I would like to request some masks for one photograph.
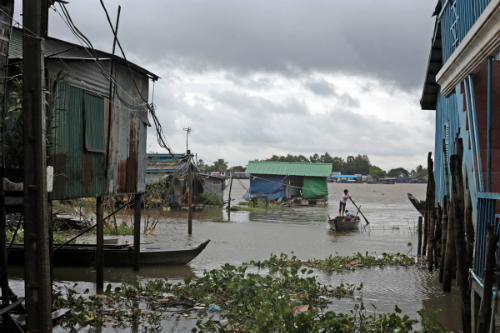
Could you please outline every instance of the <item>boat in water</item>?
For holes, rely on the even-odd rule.
[[[140,265],[155,265],[159,266],[172,265],[184,265],[188,263],[198,256],[206,247],[211,240],[207,240],[196,247],[182,248],[140,248]],[[53,263],[56,266],[66,266],[70,267],[74,266],[87,267],[93,266],[95,262],[96,252],[96,244],[69,244],[61,246],[60,244],[54,244]],[[124,245],[104,245],[104,267],[133,266],[134,248],[132,244],[126,244]],[[24,243],[14,243],[8,257],[8,265],[24,265]],[[9,242],[5,247],[9,248]]]
[[[411,193],[407,193],[408,197],[408,198],[413,205],[422,216],[425,217],[425,201],[416,199]]]
[[[358,230],[360,221],[359,215],[355,217],[354,220],[350,219],[349,221],[344,221],[345,217],[341,216],[338,216],[328,221],[331,230],[338,231],[343,231]]]

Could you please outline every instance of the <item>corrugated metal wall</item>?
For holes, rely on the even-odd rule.
[[[458,46],[491,1],[492,0],[441,0],[443,4],[443,13],[441,17],[443,49],[443,61],[446,62],[453,52]]]
[[[86,151],[84,147],[84,134],[85,130],[84,117],[84,91],[79,88],[60,82],[55,93],[51,97],[52,110],[51,115],[51,128],[53,128],[53,145],[49,151],[50,157],[50,165],[54,165],[54,188],[49,197],[53,200],[60,200],[84,197],[96,197],[104,194],[105,186],[105,154]],[[94,115],[101,114],[103,117],[104,101],[101,97],[86,96],[87,100],[92,98],[93,102],[86,105],[86,111]],[[104,126],[103,118],[99,122]],[[95,123],[100,120],[94,119]]]
[[[87,90],[104,97],[109,97],[109,80],[103,73],[97,63],[92,60],[85,61],[83,60],[70,60],[64,59],[64,61],[48,58],[47,63],[49,78],[56,79],[59,73],[68,74],[63,80],[72,86]],[[111,60],[100,60],[99,62],[103,68],[109,74],[111,70]]]
[[[114,105],[111,114],[111,126],[108,178],[108,186],[107,193],[111,195],[145,192],[146,148],[146,126],[149,125],[147,107],[137,91],[129,68],[115,62],[115,79],[118,85],[114,89],[112,100]],[[134,72],[134,77],[143,97],[148,98],[148,77]]]
[[[486,199],[478,199],[478,211],[476,227],[475,238],[475,251],[474,266],[475,272],[479,278],[483,278],[484,273],[486,240],[488,222],[495,224],[495,229],[498,234],[498,224],[495,216],[496,204],[496,200]]]
[[[436,204],[443,206],[443,199],[446,194],[446,186],[445,171],[443,165],[444,155],[442,142],[444,138],[448,143],[448,153],[446,157],[448,166],[449,166],[449,157],[455,153],[455,140],[460,129],[458,100],[461,98],[459,91],[457,91],[448,98],[443,97],[439,92],[438,97],[436,112],[435,150],[434,157],[434,163],[435,167],[434,174],[436,185]],[[451,194],[451,174],[449,180]]]

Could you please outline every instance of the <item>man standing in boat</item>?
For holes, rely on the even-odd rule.
[[[349,190],[345,189],[343,194],[340,200],[339,212],[339,216],[344,216],[345,209],[346,205],[346,201],[349,199],[353,200],[352,199],[351,197],[348,193],[348,191]],[[354,201],[353,202],[354,204]]]

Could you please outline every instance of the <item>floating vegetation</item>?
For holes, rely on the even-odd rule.
[[[335,256],[331,255],[327,258],[323,259],[316,259],[305,261],[301,261],[295,256],[289,258],[287,254],[282,253],[279,257],[273,253],[270,258],[270,259],[262,261],[252,261],[248,263],[244,263],[244,265],[254,265],[260,267],[266,267],[273,266],[284,267],[296,264],[301,264],[305,266],[327,271],[331,271],[342,272],[348,270],[353,270],[356,268],[389,265],[394,265],[407,266],[415,264],[415,258],[400,253],[392,254],[384,253],[380,256],[369,255],[367,251],[365,255],[358,252],[355,256]]]
[[[54,308],[70,307],[74,311],[60,322],[63,327],[74,331],[87,326],[107,327],[109,325],[116,329],[123,329],[133,326],[140,331],[151,332],[162,332],[162,321],[196,320],[196,326],[191,332],[220,332],[224,331],[245,332],[412,332],[415,320],[406,315],[401,315],[401,310],[396,306],[393,313],[377,314],[368,314],[362,302],[358,303],[344,313],[336,313],[327,309],[333,298],[353,298],[356,291],[361,292],[362,286],[343,284],[335,287],[324,285],[318,282],[313,270],[282,254],[280,257],[274,256],[260,264],[271,266],[266,274],[254,274],[247,272],[247,266],[235,267],[227,263],[219,269],[204,272],[202,277],[196,280],[185,278],[183,283],[171,283],[168,279],[152,280],[136,287],[124,284],[114,289],[109,284],[103,295],[88,296],[79,294],[72,289],[67,289],[65,295],[57,292],[53,298]],[[437,319],[438,311],[427,317],[424,312],[419,312],[424,332],[442,333],[447,332]],[[385,255],[384,263],[394,262],[397,256]],[[365,259],[356,259],[366,263],[371,260],[369,256],[360,256]]]

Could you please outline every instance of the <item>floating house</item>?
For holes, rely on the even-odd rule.
[[[487,294],[494,290],[482,290],[485,276],[486,237],[488,223],[493,223],[498,234],[500,206],[496,204],[500,197],[500,61],[500,26],[500,0],[445,0],[439,1],[434,12],[436,19],[422,95],[420,102],[422,110],[435,110],[436,119],[434,161],[435,201],[433,205],[442,208],[452,192],[453,181],[450,171],[450,156],[457,154],[462,157],[463,191],[465,198],[471,202],[472,229],[467,233],[467,237],[475,237],[474,250],[470,249],[467,253],[474,254],[473,263],[469,266],[472,295],[467,297],[472,300],[471,308],[472,318],[466,318],[471,321],[472,332],[476,331],[477,312],[483,291]],[[497,315],[500,309],[500,298],[493,296],[494,301]],[[500,263],[500,256],[496,255],[497,268]]]
[[[425,183],[425,180],[421,177],[397,177],[396,179],[396,183]]]
[[[331,173],[332,167],[332,163],[314,163],[292,162],[256,161],[250,161],[245,172],[250,175],[250,188],[244,198],[261,197],[266,197],[269,199],[290,198],[300,197],[305,200],[328,200],[327,178]]]

